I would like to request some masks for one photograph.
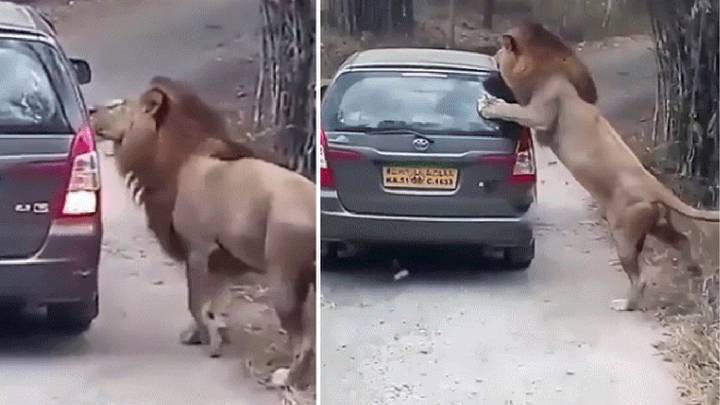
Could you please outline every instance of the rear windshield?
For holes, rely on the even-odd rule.
[[[70,82],[66,79],[68,74],[62,62],[60,54],[51,46],[39,41],[8,39],[0,39],[0,102],[0,134],[68,133],[73,132],[69,122],[67,108],[73,109],[70,113],[77,113]]]
[[[322,120],[323,128],[328,131],[367,131],[397,128],[408,129],[430,134],[455,134],[482,133],[498,130],[501,124],[482,119],[477,112],[477,99],[487,92],[508,99],[509,93],[497,74],[489,73],[463,73],[445,72],[439,73],[404,71],[356,71],[346,73],[337,78],[327,95],[322,107]]]

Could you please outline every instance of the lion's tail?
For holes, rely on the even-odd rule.
[[[658,200],[672,210],[684,216],[692,219],[710,222],[720,222],[720,211],[701,210],[690,206],[685,203],[671,191],[658,182],[657,183],[658,187],[656,188]]]

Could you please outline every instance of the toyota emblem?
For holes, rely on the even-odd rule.
[[[430,145],[430,141],[426,139],[422,138],[417,138],[413,140],[413,146],[417,151],[422,152],[427,151]]]

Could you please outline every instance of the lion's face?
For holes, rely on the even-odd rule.
[[[494,57],[501,76],[513,93],[518,101],[522,104],[528,103],[532,90],[531,78],[533,65],[531,56],[521,52],[520,47],[519,35],[516,29],[512,29],[502,36],[502,45],[497,51]]]
[[[157,144],[159,130],[156,119],[152,110],[138,100],[119,100],[105,106],[99,107],[91,113],[90,120],[98,140],[107,140],[113,143],[114,152],[123,172],[130,170],[135,170],[144,162],[148,162],[152,160]]]

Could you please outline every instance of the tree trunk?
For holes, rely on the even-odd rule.
[[[668,145],[669,153],[664,162],[666,170],[679,173],[680,179],[694,188],[706,191],[697,197],[706,205],[717,207],[719,198],[718,148],[720,136],[718,114],[719,102],[718,87],[719,83],[718,58],[718,2],[705,0],[680,0],[672,2],[647,0],[656,45],[658,68],[658,84],[654,138]]]
[[[495,6],[495,0],[485,0],[484,3],[483,19],[482,23],[482,27],[486,29],[492,29],[492,25],[493,17]]]
[[[414,27],[414,13],[413,0],[322,0],[327,2],[328,22],[335,28],[347,34],[358,35],[365,31],[378,34],[395,31],[411,33]]]
[[[315,56],[315,2],[311,0],[260,0],[260,8],[263,21],[262,31],[261,62],[256,91],[255,109],[253,115],[255,128],[274,129],[278,136],[274,141],[274,150],[284,159],[286,166],[314,180],[315,166],[315,105],[314,100]],[[266,114],[266,108],[270,108],[270,114]]]
[[[604,16],[602,22],[602,27],[605,28],[607,27],[610,21],[611,11],[612,13],[613,1],[611,0],[605,0],[607,1]]]
[[[455,25],[456,21],[455,16],[455,0],[449,0],[449,17],[448,22],[449,26],[448,33],[446,48],[451,49],[455,49]]]

